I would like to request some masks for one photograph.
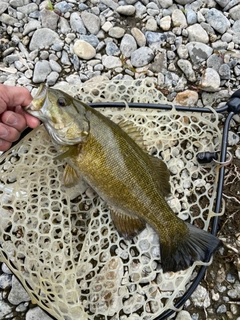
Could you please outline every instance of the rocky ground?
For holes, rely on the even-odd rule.
[[[156,84],[169,100],[181,105],[222,107],[233,92],[240,88],[240,2],[236,0],[152,0],[127,0],[123,1],[105,0],[92,0],[82,1],[72,0],[60,1],[0,0],[0,83],[25,86],[31,91],[38,83],[46,82],[51,86],[62,81],[77,85],[97,75],[105,75],[110,79],[134,79],[148,77],[156,78]],[[240,190],[239,174],[240,158],[240,146],[239,139],[240,117],[236,113],[231,122],[229,136],[229,150],[234,156],[232,163],[227,167],[223,196],[226,202],[226,212],[220,219],[218,236],[224,241],[225,246],[215,257],[213,263],[208,269],[204,279],[190,299],[186,303],[183,311],[177,315],[177,319],[210,319],[214,320],[240,319],[240,262],[239,258],[240,244]],[[29,298],[6,267],[2,264],[0,274],[0,319],[50,319],[48,315],[29,303]],[[225,119],[224,114],[219,125],[221,129]]]

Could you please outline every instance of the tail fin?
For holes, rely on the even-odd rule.
[[[171,243],[161,246],[161,254],[162,268],[164,273],[170,271],[174,272],[187,269],[188,267],[192,265],[194,261],[206,261],[207,258],[210,258],[211,254],[215,252],[222,244],[222,243],[217,237],[188,223],[186,223],[188,231],[185,237],[178,239],[173,238]]]

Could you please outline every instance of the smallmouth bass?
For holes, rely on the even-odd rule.
[[[64,185],[69,186],[78,183],[79,179],[84,179],[109,206],[114,225],[120,234],[127,239],[131,239],[142,231],[147,223],[153,227],[158,234],[160,242],[161,261],[163,272],[172,271],[174,272],[188,268],[195,261],[204,261],[220,246],[221,242],[218,238],[209,233],[179,219],[169,206],[165,198],[170,193],[169,172],[164,162],[147,154],[140,145],[139,135],[127,122],[116,124],[96,110],[82,102],[57,89],[51,89],[41,85],[36,96],[25,110],[42,121],[59,153],[58,159],[65,159],[67,163],[64,173]]]

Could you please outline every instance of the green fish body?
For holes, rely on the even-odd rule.
[[[65,169],[64,178],[65,185],[74,185],[82,178],[105,200],[111,210],[111,215],[115,226],[119,233],[127,239],[131,239],[145,228],[146,223],[152,226],[159,235],[162,267],[164,272],[183,270],[190,266],[194,261],[199,260],[203,261],[219,247],[220,241],[214,236],[183,221],[176,216],[166,202],[165,197],[170,193],[169,174],[166,166],[162,161],[147,154],[135,140],[139,140],[137,132],[126,123],[116,124],[96,110],[64,93],[59,90],[51,89],[41,86],[37,95],[30,105],[25,110],[40,119],[44,124],[60,154],[59,158],[66,158],[67,165]]]

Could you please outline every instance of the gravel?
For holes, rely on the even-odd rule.
[[[49,1],[31,0],[1,0],[0,5],[0,83],[25,86],[31,91],[38,83],[47,82],[50,86],[61,81],[66,81],[77,85],[97,75],[106,75],[109,79],[142,78],[148,76],[155,78],[158,85],[170,101],[187,105],[219,107],[223,105],[234,91],[240,87],[240,5],[238,0],[152,0],[129,0],[116,2],[112,0],[89,0],[81,2],[75,0],[53,1],[54,11],[49,7]],[[198,307],[204,308],[208,319],[239,319],[239,304],[240,292],[239,277],[240,267],[235,275],[225,272],[219,263],[217,267],[217,275],[212,275],[217,284],[213,289],[200,285],[187,302],[184,310],[178,313],[176,320],[202,319]],[[28,295],[4,264],[0,272],[0,318],[20,319],[23,313],[26,319],[51,319],[46,313],[37,307],[29,309],[30,304]],[[239,133],[240,129],[239,115],[232,120],[229,135],[229,142],[236,159],[240,159]],[[239,255],[240,243],[236,247]]]

